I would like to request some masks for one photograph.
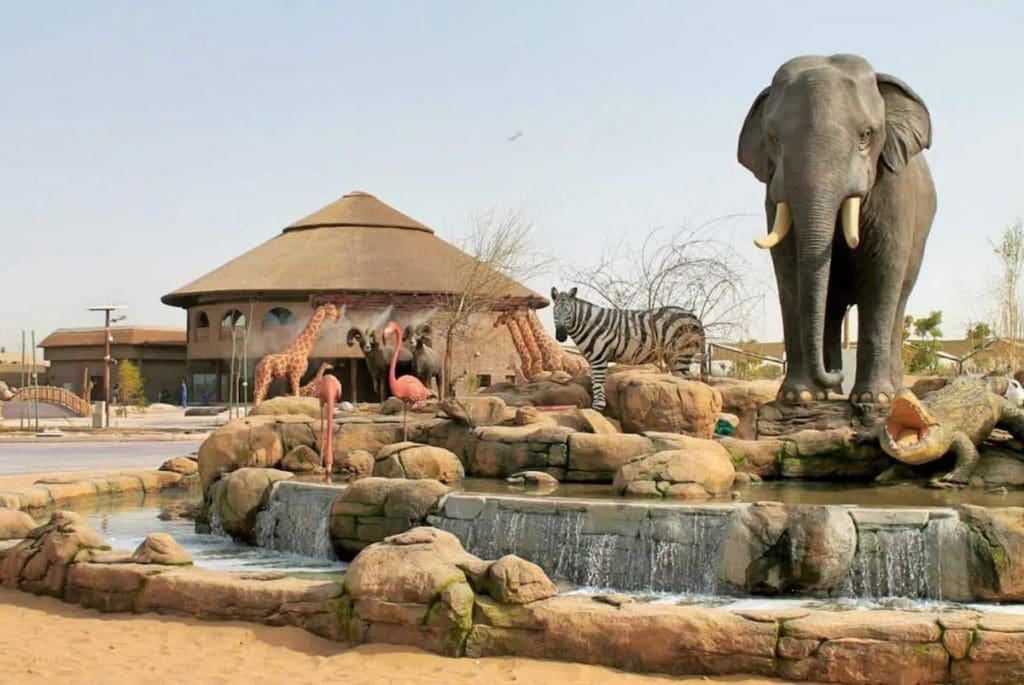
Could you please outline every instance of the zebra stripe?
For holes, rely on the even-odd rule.
[[[666,365],[673,374],[687,376],[695,357],[704,353],[705,335],[701,322],[691,311],[676,307],[662,307],[651,310],[621,310],[604,308],[576,297],[576,288],[561,293],[552,288],[554,322],[559,340],[571,337],[580,352],[591,365],[593,388],[592,408],[600,410],[606,406],[605,385],[608,364],[612,362],[633,364],[658,363]]]

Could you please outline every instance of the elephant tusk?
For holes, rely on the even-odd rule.
[[[860,241],[859,221],[860,213],[861,198],[857,196],[851,196],[844,201],[841,208],[842,226],[843,231],[846,242],[851,249],[857,248]]]
[[[780,243],[787,235],[791,227],[791,218],[788,203],[784,201],[780,201],[776,207],[776,213],[773,227],[770,233],[763,238],[755,239],[754,244],[761,249],[769,249],[774,247]]]

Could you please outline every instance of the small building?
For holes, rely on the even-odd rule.
[[[139,367],[147,400],[152,402],[177,400],[180,383],[186,372],[186,333],[183,329],[139,326],[111,326],[110,355],[115,362],[130,361]],[[47,384],[65,388],[80,396],[86,392],[87,386],[91,384],[90,401],[103,400],[104,328],[58,328],[39,344],[49,365]],[[111,367],[111,389],[117,382],[117,364]]]
[[[4,348],[0,348],[0,382],[6,383],[9,388],[18,388],[31,384],[31,375],[34,369],[38,375],[39,383],[45,384],[50,364],[37,353],[35,367],[32,363],[31,350],[26,351],[24,363],[20,352],[14,353],[9,352]]]
[[[262,356],[282,351],[305,326],[316,306],[331,301],[344,311],[340,322],[327,321],[308,357],[310,367],[302,382],[310,380],[321,362],[330,363],[343,386],[344,398],[353,401],[374,401],[371,378],[359,345],[348,345],[348,332],[351,328],[382,330],[389,319],[403,326],[435,322],[440,302],[459,294],[459,274],[468,271],[492,275],[494,310],[547,306],[546,298],[484,265],[437,236],[432,229],[365,192],[354,191],[288,226],[278,235],[162,298],[163,303],[185,309],[187,318],[187,375],[193,400],[228,401],[232,379],[239,385],[236,396],[252,400],[254,366]],[[461,391],[511,379],[519,360],[506,328],[494,328],[493,317],[479,316],[466,338],[453,348],[452,376],[448,384]],[[442,355],[446,343],[434,325],[433,349]],[[280,380],[272,384],[269,397],[287,391],[286,383]]]

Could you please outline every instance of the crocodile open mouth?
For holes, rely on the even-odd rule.
[[[902,397],[896,397],[891,405],[889,418],[886,423],[886,433],[893,446],[899,449],[907,449],[919,444],[926,436],[929,429],[930,423],[917,404]]]

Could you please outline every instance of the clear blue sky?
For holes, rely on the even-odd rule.
[[[468,210],[494,203],[524,203],[536,218],[545,244],[568,260],[594,257],[608,240],[645,234],[647,227],[735,213],[751,215],[735,223],[734,236],[755,267],[769,273],[769,256],[748,246],[763,229],[761,185],[735,161],[736,136],[749,105],[782,61],[797,54],[853,52],[906,81],[923,96],[933,113],[934,147],[928,154],[939,191],[939,212],[910,310],[943,309],[947,335],[961,335],[964,322],[990,312],[983,296],[995,261],[987,240],[1024,210],[1020,168],[1024,114],[1024,3],[870,2],[705,3],[251,2],[3,3],[0,39],[0,343],[13,347],[23,326],[44,334],[56,327],[99,323],[84,307],[112,301],[128,304],[131,323],[184,325],[184,313],[159,303],[159,297],[277,233],[284,225],[353,189],[365,189],[449,236],[461,228]],[[775,295],[768,292],[766,307],[748,334],[764,340],[780,336]],[[557,276],[531,285],[545,293]],[[504,138],[519,128],[525,134],[512,144]]]

